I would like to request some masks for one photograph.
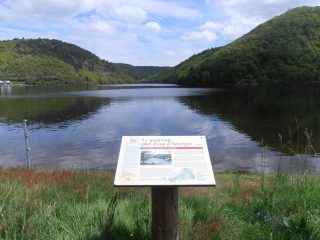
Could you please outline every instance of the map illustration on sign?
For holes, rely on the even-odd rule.
[[[191,180],[195,179],[195,174],[193,170],[189,168],[182,168],[178,171],[174,172],[169,175],[169,180],[172,182],[177,182],[185,180]]]
[[[214,186],[215,182],[205,136],[124,136],[122,140],[114,185],[117,186],[160,186],[164,185],[181,186],[195,186],[199,185],[208,186]]]

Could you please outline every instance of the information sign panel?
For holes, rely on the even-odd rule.
[[[120,151],[114,184],[116,186],[202,186],[214,186],[215,182],[205,136],[123,136]]]

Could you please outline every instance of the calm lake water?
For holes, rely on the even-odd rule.
[[[1,87],[0,102],[0,167],[27,166],[24,140],[23,119],[28,119],[29,123],[32,166],[39,168],[91,168],[103,170],[110,170],[116,167],[122,135],[206,135],[214,171],[236,170],[243,169],[255,171],[273,172],[279,169],[283,171],[296,171],[308,167],[313,170],[319,171],[320,160],[319,155],[310,156],[311,149],[305,149],[306,144],[304,132],[304,127],[312,137],[315,152],[319,152],[320,146],[320,89],[312,88],[281,89],[277,88],[216,89],[184,88],[171,85],[126,85],[87,87],[15,87],[9,88]]]

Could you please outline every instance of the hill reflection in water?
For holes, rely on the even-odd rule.
[[[219,89],[204,89],[182,88],[169,86],[161,87],[134,86],[116,87],[91,87],[81,89],[69,87],[65,89],[37,88],[13,90],[11,95],[0,95],[0,166],[26,166],[22,121],[25,117],[29,120],[32,166],[43,168],[81,168],[114,169],[116,165],[122,136],[127,135],[206,135],[209,149],[215,171],[246,169],[254,171],[274,171],[279,167],[280,154],[285,155],[281,160],[282,170],[301,169],[304,165],[304,161],[296,160],[280,147],[277,132],[282,134],[284,143],[289,142],[288,126],[291,126],[291,135],[296,137],[294,117],[299,120],[299,124],[313,131],[313,136],[319,135],[319,95],[319,91],[314,89],[260,89],[256,88],[223,90]],[[262,155],[261,138],[270,148]],[[319,139],[315,139],[315,149],[319,149]],[[312,158],[310,162],[312,169],[316,159]],[[292,147],[297,147],[292,140]],[[301,141],[301,148],[305,144]]]

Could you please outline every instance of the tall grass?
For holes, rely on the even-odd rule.
[[[151,239],[151,214],[150,191],[146,188],[131,189],[121,188],[117,189],[113,188],[113,175],[89,172],[61,171],[40,171],[20,169],[1,170],[0,172],[0,239]],[[320,185],[320,179],[318,175],[306,174],[295,176],[279,174],[263,176],[255,174],[251,175],[217,174],[217,188],[180,188],[179,206],[180,232],[181,239],[320,239],[320,203],[319,199]]]

